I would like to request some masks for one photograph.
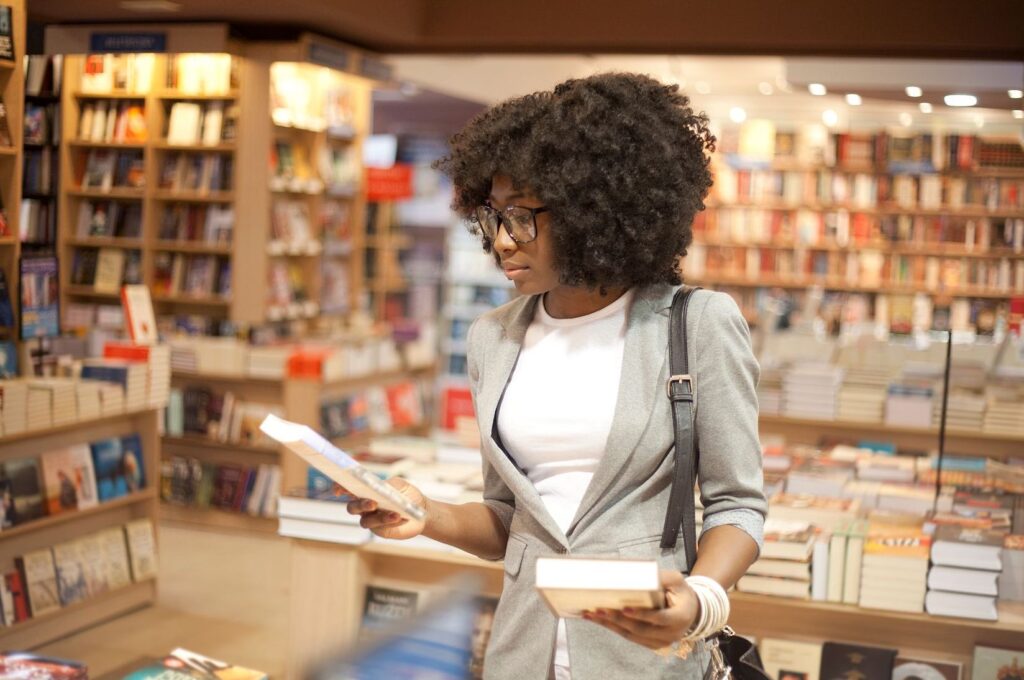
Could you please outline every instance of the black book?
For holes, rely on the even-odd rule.
[[[0,327],[9,328],[14,328],[15,322],[10,292],[5,273],[1,268],[0,270]]]
[[[15,51],[13,31],[13,12],[12,7],[4,5],[0,5],[0,59],[14,60],[15,56]]]
[[[893,649],[836,643],[826,641],[823,646],[819,680],[849,680],[850,678],[883,679],[891,678],[897,651]]]

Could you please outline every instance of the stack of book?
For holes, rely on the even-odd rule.
[[[1000,575],[1003,569],[1001,557],[1005,534],[999,532],[953,525],[943,525],[936,529],[931,555],[933,565],[928,577],[927,610],[929,614],[972,618],[993,621],[998,619],[996,604]]]
[[[107,382],[103,381],[99,381],[99,387],[101,411],[103,416],[107,416],[120,414],[125,411],[125,393],[123,388],[120,384]]]
[[[860,607],[909,612],[923,612],[927,583],[931,537],[924,532],[920,518],[877,512],[872,514],[863,551],[859,603]]]
[[[1017,436],[1024,436],[1024,384],[1009,386],[991,386],[986,389],[986,409],[984,418],[983,429],[984,433]]]
[[[946,422],[948,428],[980,432],[983,426],[985,410],[985,397],[977,391],[963,388],[951,388],[948,403]],[[940,425],[942,403],[942,399],[934,399],[932,424],[936,427]]]
[[[1024,534],[1007,534],[1004,538],[1002,555],[1003,569],[998,583],[999,599],[1005,601],[1024,602]]]
[[[278,507],[279,525],[278,533],[283,536],[304,539],[356,545],[365,544],[373,538],[372,532],[359,526],[360,516],[348,514],[347,507],[348,498],[343,496],[311,497],[301,491],[281,496]]]
[[[33,380],[29,382],[29,403],[33,405],[37,403],[51,414],[50,421],[54,427],[78,421],[77,397],[75,381],[67,379],[48,379],[46,380]]]
[[[99,418],[103,416],[102,406],[101,387],[102,383],[94,381],[84,380],[80,380],[75,382],[75,391],[78,415],[79,419],[85,421]]]
[[[885,423],[888,426],[922,428],[931,428],[932,418],[934,389],[929,385],[911,382],[892,383],[888,388],[888,394],[885,407]]]
[[[822,456],[806,459],[792,469],[787,479],[786,486],[786,491],[791,494],[824,496],[836,498],[843,497],[846,484],[855,478],[855,463]]]
[[[18,434],[28,429],[28,386],[26,382],[15,380],[0,381],[0,408],[2,412],[3,432],[8,435]]]
[[[736,585],[739,591],[803,599],[811,599],[811,558],[816,539],[816,528],[806,522],[769,519],[765,525],[765,541],[759,559]]]
[[[780,416],[784,413],[783,392],[783,371],[779,366],[764,364],[758,384],[757,391],[759,410],[761,414]]]
[[[146,364],[118,359],[102,358],[86,359],[83,363],[81,377],[87,379],[100,380],[120,385],[123,391],[123,411],[129,411],[143,410],[148,406],[147,388],[148,370]]]
[[[53,424],[53,414],[50,394],[42,390],[34,390],[29,387],[27,394],[27,425],[28,429],[33,431],[50,428]]]
[[[170,391],[171,375],[171,350],[169,345],[155,345],[151,346],[137,345],[125,342],[108,342],[104,348],[104,356],[109,359],[122,360],[141,364],[145,366],[147,402],[150,407],[161,408],[167,405]]]
[[[883,420],[886,397],[886,389],[891,374],[886,368],[862,367],[847,367],[839,396],[838,419],[857,422],[879,423]]]
[[[838,390],[843,378],[843,370],[839,367],[829,364],[814,362],[793,364],[783,377],[785,404],[785,414],[790,417],[829,420],[834,420],[837,414]]]

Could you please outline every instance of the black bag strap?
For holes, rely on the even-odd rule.
[[[687,351],[687,310],[689,302],[696,287],[682,286],[675,294],[671,307],[669,341],[669,378],[666,388],[672,407],[675,436],[675,461],[673,478],[660,548],[674,550],[681,526],[686,555],[688,571],[692,569],[696,559],[696,536],[694,489],[699,451],[697,447],[695,415],[696,404],[693,381],[689,371]]]

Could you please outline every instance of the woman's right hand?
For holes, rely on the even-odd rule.
[[[350,514],[361,516],[360,526],[369,529],[376,535],[383,538],[400,540],[409,539],[419,535],[425,530],[425,520],[403,519],[396,513],[378,509],[376,501],[368,499],[356,499],[348,503],[347,508]],[[397,478],[391,478],[386,482],[394,487],[408,500],[414,504],[426,510],[426,499],[417,487],[403,479]]]

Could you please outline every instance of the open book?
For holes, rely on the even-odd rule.
[[[346,453],[332,444],[308,426],[288,421],[269,414],[260,425],[261,431],[284,446],[344,488],[352,496],[376,501],[381,510],[396,512],[405,519],[423,520],[425,516],[424,510],[407,499],[396,489],[362,466]]]

